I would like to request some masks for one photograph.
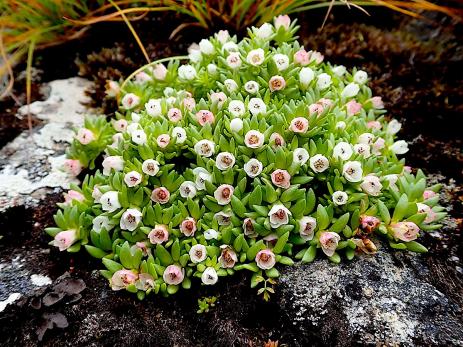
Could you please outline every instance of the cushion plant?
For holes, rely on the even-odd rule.
[[[91,255],[101,259],[106,269],[100,271],[114,290],[126,289],[142,298],[149,293],[173,294],[181,287],[189,289],[196,276],[204,285],[214,285],[220,278],[242,270],[252,271],[251,285],[267,284],[267,278],[278,277],[277,264],[291,265],[296,260],[311,262],[318,256],[324,256],[336,263],[362,253],[374,255],[382,237],[391,248],[420,252],[427,249],[416,241],[422,232],[439,228],[438,221],[446,215],[438,204],[437,186],[427,187],[425,175],[419,170],[414,174],[398,156],[408,152],[407,142],[395,138],[401,127],[398,121],[387,117],[380,97],[371,95],[366,71],[330,65],[319,52],[304,50],[294,36],[298,28],[287,16],[279,16],[273,23],[249,30],[249,36],[240,41],[223,31],[190,47],[189,63],[181,65],[179,59],[169,59],[167,67],[158,61],[141,68],[120,87],[112,81],[109,90],[120,96],[120,109],[115,118],[88,117],[68,152],[65,169],[76,175],[85,167],[95,171],[86,177],[81,187],[72,186],[55,217],[57,227],[46,230],[55,239],[50,243],[69,252],[76,252],[83,248]]]

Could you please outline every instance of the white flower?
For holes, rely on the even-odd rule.
[[[348,199],[348,194],[342,191],[335,191],[332,196],[332,200],[334,203],[334,204],[338,206],[347,204]]]
[[[300,235],[305,241],[309,241],[313,239],[315,231],[317,224],[316,219],[312,217],[304,216],[299,221],[299,231]]]
[[[145,132],[142,130],[136,130],[132,132],[132,141],[137,144],[140,145],[145,144],[147,140],[147,136]]]
[[[272,25],[268,23],[264,23],[257,29],[256,36],[261,39],[268,39],[273,33],[273,27]]]
[[[364,133],[360,135],[358,139],[358,142],[362,144],[366,144],[371,145],[373,141],[374,137],[374,135],[370,133]]]
[[[123,107],[128,110],[129,109],[131,109],[135,107],[139,104],[140,100],[140,98],[136,95],[132,93],[128,93],[123,97],[121,102]]]
[[[149,160],[145,160],[142,164],[142,172],[150,176],[155,176],[159,171],[159,162],[153,159],[147,159]]]
[[[358,84],[356,83],[348,83],[350,84],[346,85],[341,93],[341,97],[344,98],[348,98],[355,97],[358,93],[360,90],[360,88]]]
[[[251,113],[253,115],[261,114],[265,114],[267,110],[266,105],[262,99],[258,98],[251,98],[249,101],[248,105],[248,109]]]
[[[393,135],[399,132],[401,128],[402,124],[395,119],[392,119],[389,123],[387,127],[387,133]]]
[[[360,70],[356,72],[353,77],[354,81],[359,84],[363,84],[367,81],[368,77],[368,75],[365,71],[361,70]]]
[[[117,172],[118,171],[122,171],[124,167],[124,161],[122,157],[123,156],[109,156],[104,159],[102,163],[103,169],[103,175],[107,176],[110,174],[111,170],[112,169]]]
[[[162,115],[162,108],[161,103],[159,99],[150,99],[146,104],[145,102],[145,107],[146,111],[150,116],[157,117]]]
[[[268,215],[270,218],[270,224],[272,228],[277,228],[282,225],[285,225],[289,223],[289,216],[293,214],[283,205],[281,204],[277,204],[272,206],[271,210],[269,211]]]
[[[229,93],[231,93],[235,92],[238,88],[238,84],[232,79],[226,79],[224,82],[224,84]]]
[[[204,231],[204,236],[206,240],[218,239],[218,232],[216,230],[212,229],[208,229]]]
[[[340,121],[338,122],[337,122],[335,126],[337,129],[341,129],[342,130],[346,128],[346,123],[344,121]]]
[[[92,198],[94,199],[94,203],[100,203],[100,198],[102,197],[103,193],[100,191],[99,186],[100,185],[96,185],[93,187],[92,194]]]
[[[368,175],[364,177],[363,181],[360,185],[361,189],[366,193],[372,196],[379,196],[381,192],[382,186],[378,177],[374,175]]]
[[[243,102],[239,100],[233,100],[229,102],[228,110],[232,115],[234,117],[241,117],[245,112],[245,106]]]
[[[110,191],[105,193],[101,196],[100,201],[103,210],[109,212],[113,212],[122,207],[119,201],[118,196],[119,193],[116,191]]]
[[[226,43],[229,40],[230,36],[228,31],[226,30],[220,30],[219,32],[215,34],[216,37],[218,41],[222,44]]]
[[[331,76],[326,73],[321,73],[323,74],[318,75],[317,80],[317,88],[321,90],[323,90],[327,88],[331,85]]]
[[[122,119],[115,121],[113,124],[114,129],[119,132],[125,132],[127,129],[128,124],[127,120],[123,119]]]
[[[124,230],[134,231],[137,227],[140,222],[142,217],[142,213],[137,209],[127,209],[123,214],[120,220],[120,227],[123,231]]]
[[[363,156],[365,158],[367,158],[371,156],[371,150],[370,145],[359,143],[361,144],[358,144],[354,145],[354,151],[359,154]]]
[[[401,140],[394,142],[390,147],[391,151],[396,154],[404,154],[408,152],[409,151],[408,144],[407,142],[403,140]]]
[[[94,218],[92,224],[93,222],[93,230],[97,232],[98,233],[100,233],[102,229],[105,229],[107,231],[111,230],[114,226],[110,221],[110,220],[107,216],[103,216],[101,215]]]
[[[140,126],[138,122],[134,122],[130,123],[127,127],[127,134],[128,132],[131,136],[132,133],[140,128]]]
[[[213,154],[215,150],[215,143],[209,140],[204,139],[197,142],[194,147],[194,151],[199,155],[205,157],[211,157]]]
[[[178,75],[180,79],[185,80],[192,80],[196,78],[196,71],[194,67],[190,65],[181,65],[178,69]]]
[[[246,173],[249,177],[253,178],[257,176],[262,172],[263,168],[263,164],[258,160],[254,158],[252,158],[244,165],[244,169]]]
[[[316,155],[310,158],[309,163],[310,161],[310,166],[313,171],[317,173],[319,173],[323,172],[328,169],[329,165],[329,163],[328,159],[324,156],[320,154],[316,154]]]
[[[343,166],[343,174],[347,181],[352,182],[358,182],[362,179],[363,173],[362,167],[360,162],[356,161],[347,161]]]
[[[192,63],[197,63],[201,62],[202,58],[202,55],[200,50],[199,49],[199,45],[195,44],[192,44],[188,49],[188,57]]]
[[[228,152],[222,152],[217,155],[216,160],[216,167],[220,170],[226,170],[232,167],[235,163],[235,158],[233,154]]]
[[[249,93],[250,94],[256,94],[259,90],[259,84],[255,81],[252,80],[245,83],[244,86],[245,91]]]
[[[315,76],[313,71],[312,69],[308,67],[305,67],[301,69],[299,73],[299,77],[300,83],[304,86],[308,86],[309,83],[313,80]]]
[[[193,173],[195,176],[195,184],[197,189],[200,190],[204,190],[205,188],[205,182],[207,181],[212,182],[212,175],[205,169],[201,167],[196,167],[198,168],[193,169]]]
[[[201,244],[197,244],[192,246],[189,252],[190,260],[194,263],[199,263],[205,260],[207,256],[207,251],[205,246]]]
[[[197,191],[195,183],[191,181],[185,181],[180,185],[179,189],[181,197],[186,198],[192,198],[196,196]]]
[[[308,151],[304,148],[296,148],[293,152],[293,162],[298,164],[303,165],[309,160],[309,155]]]
[[[217,73],[217,65],[211,63],[207,65],[207,70],[209,74],[214,75]]]
[[[282,71],[286,70],[289,66],[289,58],[287,55],[281,54],[275,54],[273,57],[273,61],[274,61],[277,67],[278,71]]]
[[[204,271],[201,276],[202,283],[203,283],[206,285],[214,285],[218,280],[218,276],[216,270],[212,267],[207,267]]]
[[[240,118],[235,118],[230,121],[230,127],[231,131],[236,132],[238,132],[242,130],[243,126],[243,120]]]
[[[172,131],[172,137],[174,138],[176,143],[180,144],[184,143],[187,137],[185,129],[181,127],[174,127]]]
[[[139,123],[140,119],[141,119],[141,115],[140,114],[135,112],[131,112],[131,119],[132,123]]]
[[[337,66],[333,68],[332,67],[332,72],[338,76],[341,77],[346,73],[346,69],[345,66],[341,65],[340,65],[338,66]]]
[[[262,147],[264,143],[264,135],[258,131],[256,130],[249,130],[245,135],[245,144],[248,148],[252,148],[254,149]]]
[[[130,171],[132,172],[128,172],[124,177],[124,181],[128,187],[134,187],[140,184],[142,180],[142,176],[139,172],[135,171]]]
[[[202,39],[199,43],[200,52],[206,55],[212,55],[215,51],[215,49],[213,45],[210,41],[206,39]]]
[[[247,58],[247,62],[252,65],[254,66],[258,66],[262,64],[264,61],[265,57],[264,50],[260,48],[257,49],[253,50],[252,50],[248,53]]]
[[[168,146],[170,142],[170,135],[168,134],[162,134],[158,136],[156,140],[157,145],[161,148],[164,148]]]
[[[214,193],[214,197],[219,205],[225,205],[229,204],[233,195],[234,191],[234,187],[230,185],[226,184],[222,184],[216,189]]]
[[[237,52],[239,49],[237,44],[231,41],[230,41],[223,44],[222,49],[223,51],[232,52]]]
[[[217,221],[218,225],[225,226],[227,226],[231,224],[231,219],[232,213],[227,213],[222,211],[215,213],[214,217]]]
[[[235,69],[239,68],[242,64],[241,57],[240,59],[240,54],[237,52],[231,52],[226,59],[227,64],[230,68]]]
[[[343,160],[347,160],[351,157],[353,153],[352,148],[350,144],[346,142],[339,142],[333,149],[333,157],[335,158],[339,158]]]

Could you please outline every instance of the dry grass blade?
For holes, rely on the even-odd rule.
[[[31,94],[32,73],[32,69],[33,55],[36,43],[35,38],[32,38],[32,39],[29,45],[27,60],[26,75],[26,92],[27,106],[27,110],[28,126],[31,137],[32,135],[32,117],[30,112]]]
[[[4,65],[8,73],[8,83],[4,91],[0,93],[0,99],[1,99],[8,94],[9,94],[13,87],[14,83],[14,77],[13,70],[11,66],[10,60],[7,55],[5,49],[3,39],[3,28],[4,27],[0,28],[0,55]]]

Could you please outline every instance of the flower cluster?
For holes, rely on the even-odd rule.
[[[330,65],[319,52],[305,50],[294,38],[297,27],[286,15],[249,31],[249,37],[239,41],[225,30],[190,47],[188,64],[172,61],[167,65],[153,63],[141,69],[131,81],[121,88],[120,110],[116,119],[92,118],[77,133],[65,166],[70,173],[78,174],[83,167],[94,168],[96,159],[103,153],[102,168],[86,178],[81,187],[72,186],[55,218],[57,227],[47,229],[58,249],[76,253],[82,246],[93,256],[101,259],[106,269],[101,271],[114,290],[126,289],[142,298],[149,293],[173,294],[181,287],[188,289],[196,276],[204,285],[213,285],[222,277],[244,269],[252,272],[251,286],[255,286],[279,275],[276,264],[292,265],[294,260],[310,262],[322,254],[337,264],[344,257],[350,260],[357,253],[374,254],[379,246],[378,237],[383,237],[392,248],[421,252],[427,250],[416,241],[422,232],[439,228],[436,222],[444,217],[443,208],[438,205],[437,186],[427,188],[425,175],[420,170],[415,174],[397,157],[408,151],[407,142],[395,138],[402,124],[387,117],[380,97],[371,95],[366,71]]]

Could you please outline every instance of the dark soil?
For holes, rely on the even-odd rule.
[[[267,339],[285,341],[283,332],[287,327],[274,303],[265,303],[248,287],[248,278],[236,276],[214,287],[183,291],[171,298],[152,297],[140,302],[130,294],[108,290],[107,282],[93,270],[101,266],[84,254],[77,255],[62,254],[47,246],[49,239],[42,231],[53,223],[52,215],[56,210],[55,203],[61,199],[61,194],[49,196],[46,204],[30,209],[11,210],[0,217],[0,229],[4,237],[0,242],[1,261],[7,263],[19,256],[26,260],[22,267],[34,273],[49,274],[54,280],[67,271],[74,277],[83,279],[87,287],[78,301],[69,304],[69,297],[49,307],[31,308],[47,293],[39,291],[33,299],[23,298],[19,306],[11,305],[0,316],[0,346],[34,346],[38,344],[37,330],[51,319],[43,316],[58,312],[64,314],[69,325],[66,329],[55,328],[46,332],[41,344],[45,346],[62,345],[85,346],[147,346],[188,345],[261,346]],[[463,163],[461,132],[463,65],[462,25],[457,25],[447,18],[434,17],[431,24],[381,11],[369,18],[339,10],[322,31],[318,31],[324,12],[301,16],[302,28],[300,34],[306,47],[323,52],[327,61],[349,67],[358,66],[370,73],[374,94],[382,96],[390,115],[400,119],[404,124],[400,135],[413,143],[406,161],[414,167],[421,167],[429,174],[442,174],[444,182],[455,182],[446,203],[457,223],[445,229],[448,233],[433,237],[428,235],[424,241],[431,251],[426,257],[432,276],[431,282],[463,307],[461,269],[463,254],[461,233],[463,192],[461,188]],[[126,27],[106,24],[94,27],[84,39],[40,52],[36,60],[41,82],[74,76],[78,73],[85,77],[96,81],[95,88],[89,91],[95,101],[93,105],[108,113],[114,112],[114,103],[104,99],[105,79],[121,79],[145,62]],[[178,22],[169,16],[159,27],[159,18],[137,23],[136,27],[152,58],[184,53],[189,44],[208,34],[200,31],[187,31],[173,41],[167,37]],[[27,121],[12,117],[17,106],[12,100],[0,102],[0,147],[27,127]],[[198,297],[222,293],[218,306],[208,313],[196,314]],[[23,293],[30,293],[29,279],[18,276],[19,285],[24,282]],[[23,86],[19,83],[14,92],[24,104]],[[0,285],[0,300],[4,300],[9,288]],[[306,343],[318,344],[315,340]]]

